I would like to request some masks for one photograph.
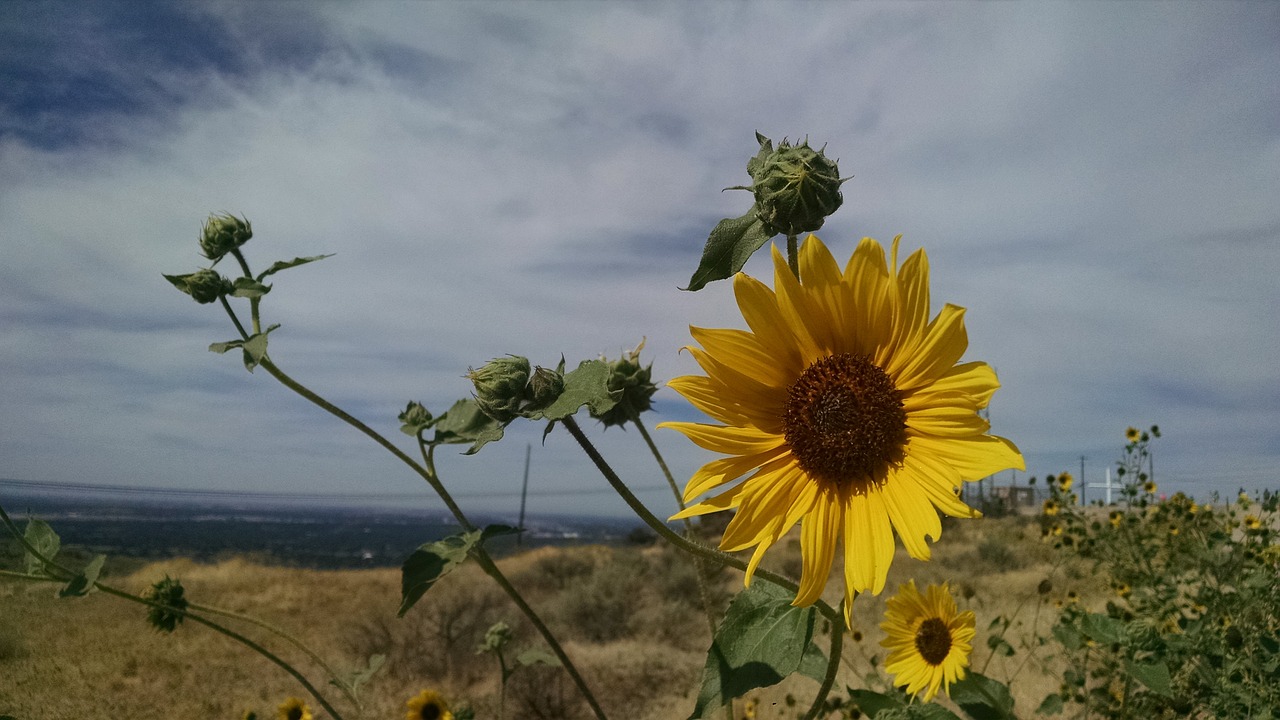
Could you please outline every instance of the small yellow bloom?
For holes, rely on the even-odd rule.
[[[1146,493],[1154,495],[1158,488],[1157,484],[1153,481],[1148,480],[1144,483],[1143,488]]]
[[[1115,586],[1115,593],[1122,598],[1128,598],[1131,594],[1131,589],[1129,585],[1125,583],[1121,583]]]
[[[1129,427],[1125,433],[1126,440],[1131,443],[1136,442],[1140,439],[1141,432],[1137,428]]]
[[[1176,526],[1171,526],[1168,533],[1172,536],[1178,536],[1180,533],[1180,529]]]
[[[1248,514],[1243,520],[1243,526],[1248,529],[1253,530],[1259,529],[1262,525],[1260,518],[1252,514]]]
[[[1109,521],[1112,526],[1118,528],[1123,523],[1124,514],[1118,510],[1112,510],[1109,515]]]
[[[278,720],[313,720],[313,716],[310,709],[303,700],[295,697],[290,697],[277,708],[277,716]]]
[[[898,594],[887,601],[885,619],[881,626],[887,636],[880,644],[891,651],[885,661],[885,670],[894,676],[894,685],[906,687],[906,692],[915,695],[924,693],[923,699],[926,703],[935,696],[940,685],[946,693],[951,683],[964,678],[977,622],[973,611],[959,612],[947,584],[928,586],[922,596],[913,580],[900,586]]]
[[[1043,503],[1043,514],[1047,516],[1057,516],[1060,510],[1060,505],[1056,500],[1048,499]]]
[[[1070,490],[1074,481],[1072,474],[1068,472],[1062,472],[1057,479],[1061,491],[1066,492]]]
[[[406,703],[407,711],[404,720],[453,720],[453,716],[443,696],[436,691],[423,689],[419,694],[412,698]]]
[[[758,699],[756,698],[752,698],[747,701],[744,708],[744,720],[753,720],[757,717]]]

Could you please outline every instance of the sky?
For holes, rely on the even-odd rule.
[[[989,408],[993,431],[1021,447],[1028,471],[1001,474],[998,483],[1067,471],[1098,483],[1121,456],[1127,426],[1162,428],[1152,447],[1160,493],[1276,489],[1280,455],[1280,290],[1280,5],[1273,3],[335,3],[60,3],[0,2],[0,477],[42,482],[283,493],[387,495],[400,504],[441,507],[391,455],[235,357],[206,350],[236,333],[217,305],[196,305],[161,278],[206,266],[195,239],[211,211],[247,216],[256,235],[244,249],[251,265],[330,252],[333,258],[278,274],[263,307],[273,360],[288,373],[412,452],[395,416],[413,399],[437,413],[471,392],[466,369],[512,352],[544,365],[617,355],[641,342],[658,380],[695,372],[687,326],[745,327],[727,282],[683,293],[714,223],[747,211],[745,163],[758,150],[753,135],[808,140],[839,160],[845,203],[818,233],[837,257],[847,257],[864,235],[929,253],[935,313],[944,301],[967,308],[968,359],[990,362],[1003,384]],[[530,513],[628,513],[566,433],[517,422],[503,441],[469,457],[442,448],[438,469],[467,510],[510,513],[518,504],[526,446],[532,444]],[[675,511],[675,500],[635,429],[606,431],[582,418],[606,457],[659,515]],[[680,483],[710,456],[658,422],[704,418],[665,386],[645,421]],[[772,283],[768,253],[760,252],[745,270]]]

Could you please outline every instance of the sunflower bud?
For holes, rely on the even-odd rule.
[[[232,283],[212,269],[203,269],[194,273],[173,276],[164,275],[177,289],[189,295],[199,303],[204,304],[215,302],[223,296],[233,293],[234,287]]]
[[[246,220],[234,217],[228,214],[221,215],[211,215],[204,225],[199,242],[205,257],[215,262],[231,251],[241,246],[252,237],[252,231],[250,223]]]
[[[643,367],[639,361],[639,355],[644,346],[644,340],[635,349],[626,353],[619,359],[609,363],[610,375],[608,382],[608,390],[618,399],[616,404],[606,412],[591,415],[608,427],[622,425],[629,420],[633,421],[651,407],[651,398],[657,390],[651,379],[651,364]]]
[[[168,607],[150,607],[147,618],[149,624],[162,632],[173,632],[178,624],[183,621],[188,602],[184,597],[184,589],[179,580],[169,578],[166,574],[164,579],[153,584],[144,594],[144,598],[151,601]]]
[[[509,423],[517,417],[525,399],[530,377],[530,364],[526,357],[509,356],[505,358],[494,359],[478,370],[469,370],[467,376],[474,384],[476,401],[483,412],[500,423]]]
[[[529,403],[523,410],[536,410],[548,407],[563,394],[565,385],[562,370],[553,370],[539,366],[535,368],[530,380],[526,394]]]
[[[818,230],[826,218],[840,207],[843,200],[839,187],[844,181],[839,176],[837,163],[824,155],[823,149],[813,150],[806,140],[798,145],[791,145],[784,139],[775,150],[770,140],[757,133],[761,148],[759,154],[748,162],[748,171],[754,183],[749,187],[755,197],[757,218],[774,234],[797,235]]]
[[[432,414],[421,404],[415,401],[410,401],[405,409],[398,417],[402,424],[401,430],[409,435],[414,436],[431,425],[433,421]]]

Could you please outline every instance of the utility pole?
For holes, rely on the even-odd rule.
[[[1081,487],[1080,496],[1080,504],[1085,505],[1086,503],[1084,495],[1085,491],[1085,464],[1086,456],[1082,455],[1080,457],[1080,477],[1079,479]]]

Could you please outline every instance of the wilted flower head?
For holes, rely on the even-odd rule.
[[[183,620],[188,602],[184,597],[184,590],[179,580],[170,578],[166,575],[163,580],[156,582],[144,593],[143,597],[148,600],[166,606],[165,608],[151,606],[148,611],[147,621],[158,630],[165,632],[173,632]]]
[[[748,171],[753,181],[752,186],[733,189],[750,189],[755,197],[757,217],[772,234],[797,235],[818,230],[823,225],[825,218],[835,212],[842,204],[841,183],[837,163],[824,155],[823,149],[813,150],[806,140],[797,145],[791,145],[784,139],[775,150],[771,140],[757,133],[761,151],[748,162]]]
[[[651,407],[651,399],[657,389],[651,378],[651,365],[641,365],[639,357],[644,345],[643,340],[636,348],[623,354],[618,360],[609,362],[610,376],[608,380],[608,390],[618,398],[616,404],[606,412],[591,414],[607,427],[623,425],[627,421],[636,419]]]
[[[203,227],[199,242],[204,256],[213,261],[217,261],[252,238],[251,224],[245,219],[237,218],[229,214],[212,214]]]

